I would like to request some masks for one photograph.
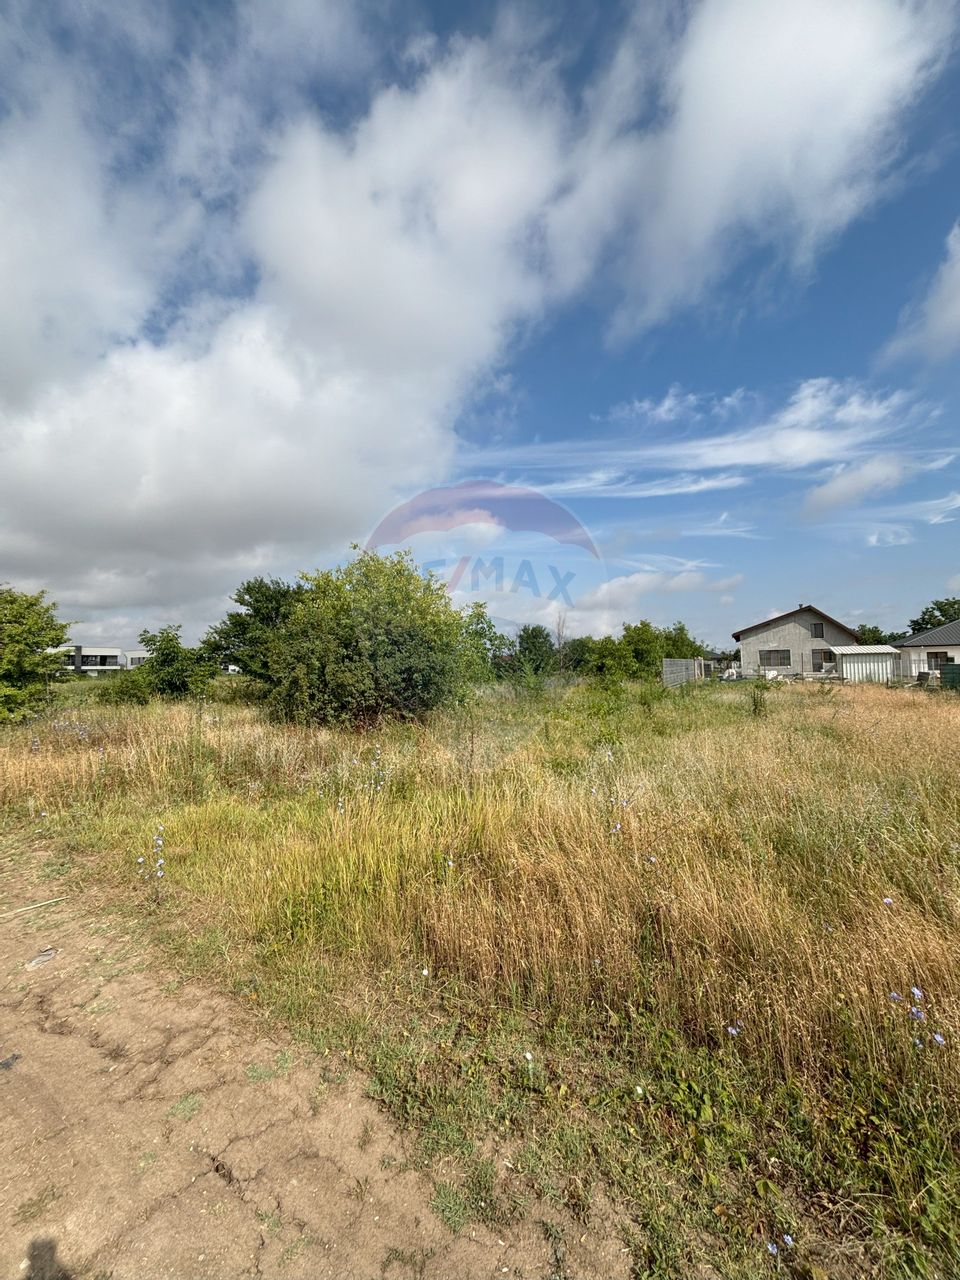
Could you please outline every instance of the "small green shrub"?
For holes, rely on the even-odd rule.
[[[97,679],[95,693],[98,702],[111,706],[128,705],[146,705],[150,700],[152,690],[148,677],[144,674],[143,667],[120,672],[108,679]]]
[[[261,681],[242,675],[220,675],[210,681],[206,694],[208,701],[228,705],[255,704],[264,700],[267,690]]]

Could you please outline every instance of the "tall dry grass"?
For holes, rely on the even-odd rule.
[[[194,905],[234,943],[283,957],[286,968],[345,958],[373,974],[429,971],[431,983],[580,1023],[647,1010],[697,1044],[733,1043],[771,1075],[818,1077],[857,1068],[910,1080],[921,1070],[941,1097],[957,1102],[956,1045],[960,1036],[960,698],[874,688],[843,688],[829,695],[805,686],[771,694],[767,716],[753,716],[743,689],[717,688],[651,705],[630,696],[622,707],[580,687],[541,706],[490,699],[467,713],[365,737],[277,728],[246,707],[76,708],[0,735],[0,805],[9,823],[74,850],[85,873],[137,893],[136,860],[163,822],[166,862],[162,892]]]

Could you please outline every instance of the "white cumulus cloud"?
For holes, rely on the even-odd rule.
[[[746,252],[801,266],[882,194],[912,107],[941,68],[954,34],[956,5],[915,0],[703,0],[662,25],[648,6],[609,35],[610,59],[575,88],[537,25],[506,15],[487,34],[436,38],[399,14],[387,39],[381,7],[335,0],[226,5],[218,20],[169,4],[11,4],[0,14],[0,257],[5,288],[0,293],[0,562],[11,581],[48,586],[91,630],[182,617],[193,630],[219,613],[226,591],[252,572],[292,572],[339,553],[401,495],[451,475],[459,457],[456,427],[478,387],[489,384],[530,332],[586,290],[601,286],[621,336],[649,326],[721,287]],[[642,405],[647,422],[670,430],[702,413],[711,426],[692,440],[645,440],[615,462],[592,462],[612,494],[650,498],[741,486],[749,467],[797,468],[845,462],[890,433],[903,402],[826,380],[811,380],[770,420],[738,428],[679,388]],[[744,536],[742,522],[724,521],[713,532]]]

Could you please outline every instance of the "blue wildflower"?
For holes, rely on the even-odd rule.
[[[939,1046],[944,1046],[946,1043],[945,1037],[941,1033],[937,1032],[938,1033],[934,1033],[933,1038],[934,1042]]]

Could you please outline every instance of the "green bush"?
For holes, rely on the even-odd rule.
[[[205,692],[207,684],[216,672],[215,662],[204,650],[186,647],[181,642],[179,625],[163,626],[156,634],[144,630],[140,635],[140,642],[150,655],[137,670],[151,691],[164,697],[181,698]]]
[[[68,627],[56,618],[56,605],[45,599],[45,591],[30,595],[0,584],[0,721],[23,719],[35,713],[43,704],[47,696],[50,683],[61,667],[62,655],[51,650],[66,643]]]
[[[94,682],[97,701],[107,705],[146,705],[150,700],[152,689],[148,675],[142,667],[121,671],[107,679],[99,678]]]
[[[607,687],[615,686],[637,675],[637,670],[631,649],[622,637],[618,640],[611,636],[605,636],[595,642],[590,656],[588,671],[595,680]]]
[[[235,664],[244,675],[263,680],[269,678],[268,659],[269,642],[273,633],[286,622],[295,606],[304,596],[305,588],[302,583],[290,584],[274,578],[256,577],[241,584],[232,597],[239,609],[229,612],[221,622],[209,630],[202,644],[203,650],[218,664]]]
[[[368,725],[384,718],[417,718],[457,699],[465,690],[476,665],[476,643],[464,618],[454,607],[442,583],[432,577],[423,578],[407,552],[385,557],[364,549],[346,566],[302,577],[304,594],[273,634],[267,651],[271,709],[278,718],[300,723]]]
[[[261,681],[242,675],[220,675],[211,680],[206,691],[206,696],[209,701],[229,705],[258,703],[264,699],[266,691],[264,685]]]

